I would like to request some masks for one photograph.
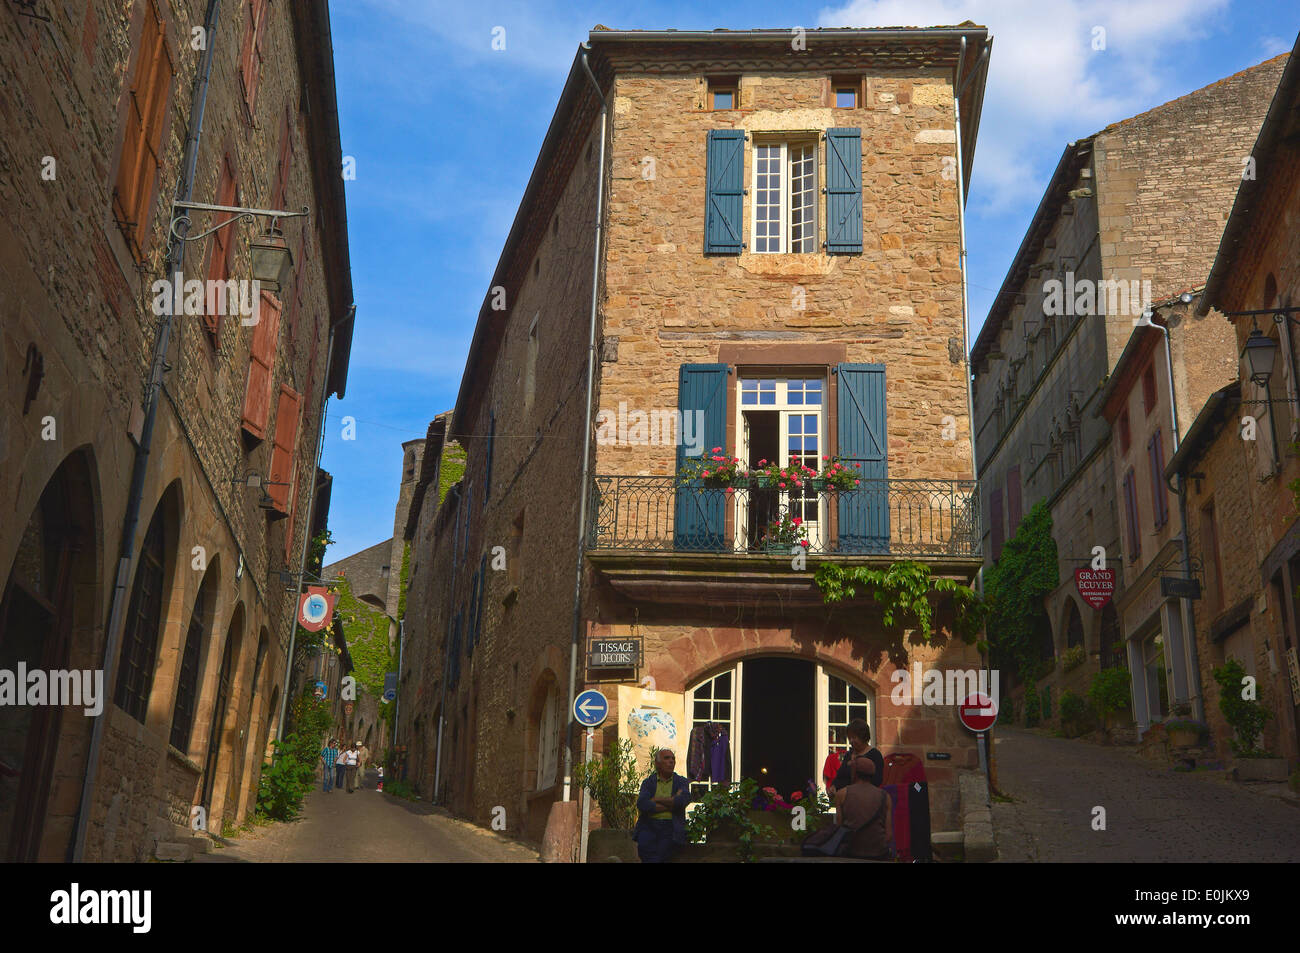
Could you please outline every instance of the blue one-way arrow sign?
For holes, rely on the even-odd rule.
[[[574,701],[573,715],[576,721],[584,727],[593,728],[599,726],[605,719],[609,710],[609,704],[603,693],[597,690],[589,689],[579,694]]]

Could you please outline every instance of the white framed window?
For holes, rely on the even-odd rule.
[[[685,708],[689,719],[688,740],[695,725],[711,723],[723,726],[727,729],[729,745],[729,778],[733,781],[738,780],[739,725],[740,683],[743,673],[743,662],[738,661],[733,668],[728,669],[706,680],[687,692]],[[692,781],[690,785],[693,798],[697,798],[721,782],[703,781]],[[684,759],[681,767],[687,767]],[[689,753],[683,752],[683,759]]]
[[[826,406],[826,381],[819,377],[741,377],[737,384],[738,390],[736,432],[738,436],[736,454],[751,471],[775,460],[784,465],[794,461],[820,473],[825,451]],[[768,524],[783,513],[801,518],[812,550],[822,546],[827,525],[826,500],[807,482],[801,487],[788,486],[775,492],[756,489],[736,495],[736,550],[744,551],[758,546]]]
[[[817,150],[815,141],[769,141],[755,143],[753,158],[753,205],[751,246],[756,253],[811,253],[816,251],[817,225]]]

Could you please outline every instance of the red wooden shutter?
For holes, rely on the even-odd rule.
[[[1151,473],[1151,483],[1154,519],[1157,530],[1164,526],[1168,518],[1168,503],[1163,471],[1165,466],[1161,433],[1158,429],[1149,441],[1148,450]]]
[[[143,27],[133,69],[124,134],[114,192],[114,214],[121,224],[136,259],[143,259],[146,233],[153,202],[165,116],[164,112],[173,74],[163,23],[152,2],[146,5]]]
[[[209,282],[224,282],[229,276],[233,262],[234,240],[234,216],[224,212],[213,212],[217,222],[228,222],[213,233],[208,255],[207,276]],[[215,204],[229,206],[236,205],[237,189],[234,169],[229,155],[224,155]],[[203,319],[205,328],[215,337],[218,333],[223,316],[218,309],[208,309],[206,295]],[[227,307],[231,306],[227,297]]]
[[[1000,489],[993,489],[990,495],[989,505],[991,537],[991,550],[994,561],[998,560],[1004,541],[1003,510],[1002,493]]]
[[[301,401],[301,395],[285,384],[281,384],[275,423],[275,433],[269,484],[267,491],[278,510],[283,513],[288,513],[288,501],[290,485],[293,477],[296,439]]]
[[[254,327],[250,352],[250,361],[242,420],[242,427],[258,440],[265,439],[269,415],[269,405],[273,390],[273,373],[279,335],[281,306],[275,296],[263,290],[260,296],[259,322]]]
[[[1022,489],[1019,465],[1008,468],[1006,494],[1008,514],[1008,532],[1013,536],[1022,518]]]
[[[1140,524],[1137,506],[1137,499],[1134,470],[1130,469],[1125,476],[1123,484],[1123,490],[1125,499],[1126,517],[1129,539],[1130,559],[1135,560],[1139,557],[1141,552],[1140,537]]]
[[[292,494],[289,499],[289,516],[286,524],[285,545],[284,555],[286,564],[291,570],[295,568],[292,560],[296,515],[296,504],[298,500],[300,487],[300,473],[295,473],[293,481]]]
[[[263,33],[265,28],[267,8],[266,0],[248,0],[243,6],[245,17],[245,31],[240,57],[240,74],[244,92],[245,101],[251,117],[254,111],[263,57],[262,51]]]

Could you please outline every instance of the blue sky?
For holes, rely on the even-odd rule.
[[[994,45],[967,210],[972,336],[980,326],[1065,144],[1290,49],[1300,25],[1294,2],[1273,0],[860,0],[843,5],[716,0],[707,6],[684,3],[627,3],[394,0],[334,0],[331,12],[343,153],[356,159],[356,178],[346,183],[353,286],[358,307],[346,399],[331,401],[322,466],[335,476],[329,524],[336,541],[326,561],[348,555],[390,536],[401,468],[401,441],[423,436],[432,417],[454,403],[476,316],[576,50],[596,23],[619,29],[685,29],[956,24],[968,19],[990,28]],[[356,418],[356,440],[341,440],[341,417]],[[504,27],[505,50],[491,48],[495,27]],[[1104,29],[1105,50],[1092,49],[1097,27]]]

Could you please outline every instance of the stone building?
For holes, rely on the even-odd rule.
[[[1121,663],[1111,646],[1137,634],[1122,630],[1117,607],[1124,604],[1130,554],[1121,535],[1119,486],[1114,479],[1112,429],[1098,412],[1106,384],[1148,304],[1204,283],[1240,173],[1286,59],[1280,56],[1067,145],[973,347],[975,444],[981,492],[984,561],[991,566],[1029,508],[1043,500],[1050,510],[1058,553],[1059,586],[1045,599],[1052,637],[1041,646],[1042,689],[1082,693],[1097,669]],[[1075,570],[1091,566],[1096,546],[1105,548],[1108,568],[1117,570],[1114,601],[1099,612],[1083,601],[1076,587]],[[1191,411],[1178,422],[1184,431],[1198,407],[1188,389],[1194,359],[1174,365],[1174,390]],[[1188,353],[1220,347],[1218,337],[1188,336]],[[1087,662],[1067,672],[1063,656],[1081,645]]]
[[[87,718],[76,707],[0,706],[0,855],[17,860],[142,860],[161,843],[190,834],[191,818],[205,817],[210,830],[241,823],[253,807],[266,740],[277,724],[294,608],[279,572],[297,570],[304,536],[323,525],[324,512],[311,513],[322,406],[327,393],[343,395],[349,354],[351,289],[328,12],[325,2],[96,0],[83,4],[42,4],[43,20],[9,4],[0,14],[0,264],[0,484],[5,492],[0,527],[0,669],[81,670],[103,677],[102,714]],[[310,215],[279,222],[294,262],[278,290],[252,285],[251,240],[267,230],[268,218],[227,223],[229,213],[191,210],[187,244],[171,238],[174,200],[274,210],[310,208]],[[172,267],[187,281],[207,281],[177,315],[168,315]],[[157,349],[162,383],[148,384]]]
[[[404,535],[424,451],[425,440],[416,439],[403,442],[403,460],[398,502],[395,506],[393,536],[323,567],[320,577],[327,583],[336,583],[340,577],[346,577],[348,592],[359,604],[354,611],[364,617],[355,629],[337,616],[342,604],[336,606],[337,649],[343,653],[362,631],[373,632],[378,617],[387,620],[387,646],[396,652],[400,635],[402,596],[405,584],[404,571],[407,550]],[[338,692],[332,687],[328,697],[333,699],[340,737],[365,742],[378,759],[389,739],[388,726],[379,717],[380,696],[359,686],[353,712],[348,713],[341,706]],[[303,674],[307,683],[319,678],[330,684],[350,672],[353,659],[345,659],[341,666],[334,662],[329,649],[315,654]]]
[[[405,658],[398,732],[411,740],[410,766],[420,790],[481,823],[500,805],[510,830],[538,840],[566,794],[566,755],[579,747],[570,719],[570,658],[577,659],[576,690],[598,685],[612,706],[595,744],[605,750],[650,708],[666,709],[682,769],[692,727],[709,722],[728,731],[727,774],[765,779],[787,795],[816,779],[852,717],[866,717],[883,752],[925,754],[935,829],[959,824],[956,775],[977,765],[974,738],[959,725],[954,706],[893,703],[895,663],[966,672],[981,665],[974,647],[949,636],[953,607],[937,597],[936,640],[889,653],[891,631],[867,598],[828,607],[812,576],[819,565],[880,568],[917,560],[937,576],[970,584],[978,567],[965,354],[961,205],[973,155],[987,61],[986,30],[969,23],[954,27],[810,31],[792,46],[797,31],[629,32],[595,29],[575,60],[480,314],[453,416],[433,427],[420,481],[437,485],[446,439],[467,448],[466,472],[438,507],[427,493],[407,524],[412,547]],[[860,476],[848,487],[683,484],[678,476],[723,454],[750,470],[791,455],[820,471],[838,454]],[[587,667],[591,639],[639,639],[638,663],[620,672]],[[806,560],[791,555],[789,533],[770,524],[798,516],[809,543]],[[587,339],[596,320],[592,405],[587,415]],[[584,487],[584,451],[590,452],[590,483]],[[721,779],[696,779],[698,793]]]
[[[1271,714],[1260,742],[1293,770],[1300,759],[1300,664],[1297,660],[1300,571],[1300,533],[1295,488],[1300,472],[1296,451],[1300,430],[1300,211],[1300,43],[1298,39],[1249,155],[1255,175],[1242,180],[1197,310],[1213,319],[1225,314],[1240,358],[1238,380],[1215,396],[1198,415],[1179,453],[1170,460],[1166,472],[1189,481],[1188,510],[1192,552],[1203,568],[1203,599],[1197,605],[1197,647],[1212,739],[1221,754],[1227,755],[1230,733],[1218,708],[1219,688],[1210,670],[1234,656],[1256,680],[1258,699]]]
[[[1171,485],[1165,475],[1166,463],[1180,448],[1181,438],[1212,394],[1236,375],[1235,338],[1220,314],[1199,315],[1195,303],[1200,294],[1189,291],[1151,305],[1151,317],[1135,328],[1097,401],[1095,413],[1110,425],[1111,485],[1118,488],[1124,558],[1120,571],[1123,577],[1122,594],[1115,602],[1126,645],[1134,717],[1140,732],[1169,716],[1181,704],[1197,719],[1204,715],[1205,686],[1197,670],[1194,640],[1186,635],[1193,627],[1194,600],[1167,595],[1162,578],[1188,578],[1191,567],[1183,552],[1187,510],[1181,499],[1182,483]]]

